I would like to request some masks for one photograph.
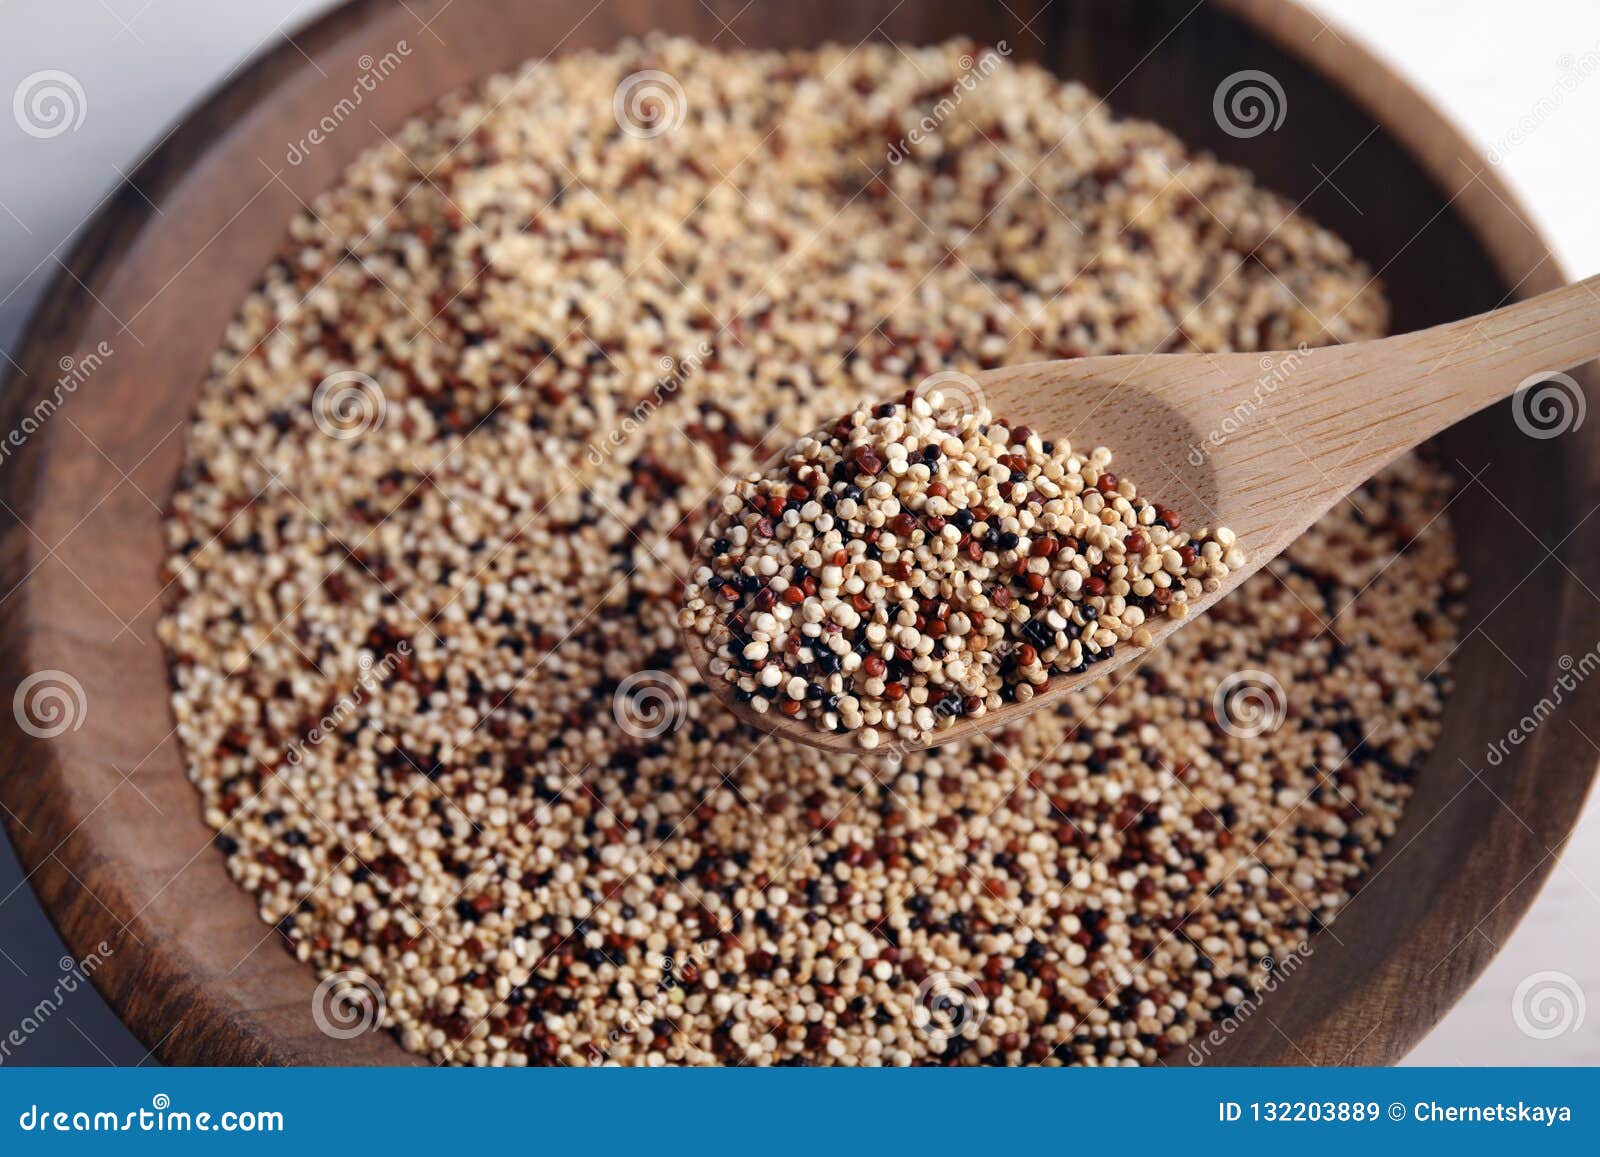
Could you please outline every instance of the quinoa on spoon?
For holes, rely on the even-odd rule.
[[[697,552],[679,621],[695,665],[733,712],[763,730],[825,749],[921,748],[1006,725],[1144,654],[1275,557],[1320,516],[1392,460],[1456,422],[1545,376],[1600,355],[1600,277],[1480,316],[1389,339],[1270,356],[1288,371],[1265,380],[1259,354],[1127,355],[1050,362],[967,375],[943,373],[896,401],[864,406],[800,440],[725,496]]]

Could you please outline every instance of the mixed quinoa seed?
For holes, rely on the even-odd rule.
[[[922,397],[914,388],[899,402],[865,406],[800,440],[769,470],[748,475],[723,500],[702,544],[702,564],[692,575],[679,625],[707,638],[711,676],[729,681],[735,701],[854,736],[862,749],[876,749],[885,736],[924,742],[962,717],[976,718],[1049,689],[1051,675],[1075,675],[1112,656],[1118,643],[1151,646],[1150,618],[1186,618],[1192,600],[1221,589],[1221,580],[1246,561],[1230,529],[1183,531],[1178,513],[1141,497],[1132,481],[1110,472],[1111,452],[1101,447],[1082,457],[1026,428],[996,420],[985,405],[950,405],[937,389]]]
[[[697,677],[676,625],[694,548],[736,475],[811,429],[935,374],[1099,352],[1291,348],[1379,335],[1387,311],[1348,248],[1247,178],[1029,65],[999,67],[895,164],[885,150],[962,77],[969,44],[737,53],[660,40],[547,61],[449,99],[364,156],[291,227],[291,241],[230,326],[201,396],[169,521],[171,602],[163,622],[179,736],[227,867],[296,955],[326,977],[366,977],[401,1045],[438,1061],[468,1064],[1148,1063],[1190,1051],[1348,901],[1396,824],[1440,721],[1459,590],[1442,472],[1410,457],[1385,472],[1114,688],[1103,680],[1007,730],[894,760],[790,746],[738,723]],[[684,104],[655,136],[620,130],[612,101],[620,81],[648,69],[676,78]],[[1239,726],[1222,691],[1244,676],[1267,695],[1265,717]],[[366,404],[321,412],[331,382]]]

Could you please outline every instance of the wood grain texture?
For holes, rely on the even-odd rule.
[[[1288,548],[1307,528],[1384,467],[1462,420],[1547,375],[1569,370],[1600,355],[1600,276],[1495,310],[1410,334],[1325,348],[1236,354],[1136,354],[1040,362],[963,376],[964,404],[980,404],[1011,426],[1027,426],[1065,451],[1110,447],[1118,471],[1178,513],[1185,528],[1229,528],[1247,560],[1189,605],[1185,620],[1162,615],[1146,621],[1150,646],[1119,644],[1114,654],[1076,675],[1052,675],[1048,689],[980,716],[960,718],[923,740],[892,739],[895,750],[919,750],[1010,726],[1132,663],[1136,664]],[[827,731],[813,723],[736,702],[733,684],[714,673],[712,640],[688,629],[683,639],[698,669],[729,711],[760,731],[823,750],[860,752],[855,733]],[[1576,415],[1551,393],[1551,426]],[[774,469],[791,451],[787,448],[771,459]],[[1533,428],[1533,407],[1529,402],[1522,411]]]
[[[177,481],[184,425],[225,324],[286,238],[286,222],[359,152],[446,92],[529,57],[599,46],[655,27],[729,45],[728,20],[749,45],[794,47],[877,36],[925,43],[961,33],[1014,48],[1096,88],[1123,114],[1147,116],[1254,172],[1349,240],[1386,280],[1401,330],[1446,321],[1559,285],[1562,276],[1510,193],[1451,127],[1371,57],[1294,6],[1263,1],[1108,3],[802,2],[688,0],[516,3],[507,0],[358,0],[264,57],[201,105],[103,208],[32,318],[3,402],[0,429],[12,430],[56,389],[60,358],[111,349],[87,381],[0,466],[0,690],[44,669],[70,672],[86,693],[81,726],[45,741],[0,712],[0,802],[31,883],[75,954],[112,947],[93,981],[163,1061],[199,1063],[405,1063],[409,1058],[385,1035],[338,1042],[320,1033],[310,1015],[314,976],[285,952],[213,850],[171,728],[165,661],[153,634],[162,596],[159,510]],[[1571,727],[1546,726],[1492,769],[1482,757],[1526,706],[1504,692],[1512,661],[1534,688],[1553,683],[1559,656],[1600,639],[1600,616],[1584,585],[1600,588],[1600,520],[1583,520],[1600,495],[1600,422],[1546,443],[1518,437],[1503,406],[1449,430],[1438,449],[1465,477],[1484,468],[1518,483],[1471,496],[1462,553],[1473,583],[1469,625],[1441,743],[1376,874],[1263,1016],[1246,1022],[1212,1057],[1229,1063],[1384,1063],[1402,1056],[1469,984],[1527,907],[1570,828],[1593,774],[1595,753]],[[1221,78],[1246,67],[1271,71],[1291,97],[1288,128],[1250,139],[1226,136],[1210,117],[1210,95]],[[361,53],[381,55],[404,38],[412,54],[327,140],[290,165],[287,149],[349,92]],[[1600,687],[1589,685],[1569,711],[1594,718]],[[1534,538],[1556,551],[1529,574]]]

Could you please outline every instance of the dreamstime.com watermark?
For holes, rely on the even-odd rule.
[[[888,147],[886,159],[890,165],[896,166],[906,159],[912,149],[936,136],[942,126],[963,103],[967,95],[975,91],[979,84],[997,71],[1013,51],[1005,40],[1001,40],[992,48],[985,48],[975,60],[970,54],[963,54],[957,62],[963,71],[946,94],[898,140]]]
[[[375,59],[370,53],[358,57],[357,64],[361,71],[351,88],[350,96],[341,98],[300,140],[288,142],[285,161],[292,166],[300,166],[314,148],[325,142],[353,115],[366,98],[397,70],[413,50],[406,39],[399,39],[391,49]]]
[[[1497,139],[1486,155],[1492,166],[1499,166],[1509,154],[1525,142],[1564,105],[1568,98],[1600,69],[1600,44],[1579,55],[1565,54],[1558,59],[1558,77],[1547,92],[1536,100],[1532,106],[1518,118],[1517,122]]]
[[[108,1110],[59,1110],[32,1104],[18,1116],[18,1128],[25,1133],[178,1133],[203,1132],[238,1133],[282,1133],[286,1129],[284,1113],[271,1110],[225,1110],[220,1113],[172,1110],[170,1095],[158,1093],[152,1097],[150,1106],[121,1112]]]
[[[79,961],[64,955],[58,962],[60,974],[53,986],[0,1041],[0,1065],[6,1064],[15,1050],[24,1046],[29,1038],[59,1011],[69,997],[81,987],[87,985],[91,977],[113,953],[113,949],[103,940]]]
[[[1549,689],[1507,732],[1503,738],[1489,743],[1486,752],[1486,763],[1492,767],[1499,767],[1515,748],[1528,740],[1577,690],[1595,671],[1600,670],[1600,643],[1575,659],[1569,655],[1562,655],[1556,664],[1562,672]]]
[[[716,953],[717,941],[708,940],[692,946],[686,958],[663,955],[658,966],[658,978],[653,988],[641,994],[643,998],[638,1004],[627,1007],[603,1040],[591,1040],[584,1046],[586,1058],[591,1065],[604,1065],[610,1058],[613,1048],[625,1039],[635,1037],[643,1030],[650,1031],[659,1020],[675,1026],[686,998],[683,983],[696,981],[699,971],[711,966]]]
[[[1305,359],[1313,352],[1303,341],[1297,348],[1282,355],[1263,354],[1259,362],[1261,372],[1249,398],[1239,403],[1198,443],[1190,444],[1188,458],[1192,466],[1201,467],[1211,454],[1222,447],[1230,438],[1243,429],[1281,385],[1297,372]]]
[[[328,738],[341,732],[344,726],[369,699],[378,692],[399,667],[403,659],[411,655],[412,647],[408,641],[401,641],[379,660],[364,652],[357,661],[360,673],[354,686],[333,705],[302,738],[291,743],[286,750],[286,759],[290,765],[298,767],[303,760],[306,748],[315,748]]]
[[[1192,1042],[1187,1055],[1188,1063],[1193,1067],[1201,1064],[1259,1010],[1264,1000],[1293,975],[1315,953],[1310,941],[1302,941],[1281,960],[1275,961],[1269,956],[1260,960],[1260,967],[1264,975],[1258,985],[1236,1005],[1232,1013],[1213,1023],[1206,1035]]]
[[[663,355],[658,364],[661,375],[648,395],[631,409],[619,424],[609,431],[601,440],[589,443],[586,454],[591,465],[599,466],[607,461],[664,405],[670,400],[713,353],[712,347],[703,340],[689,356],[681,359]]]
[[[911,754],[925,749],[921,744],[901,739],[895,739],[876,751],[864,751],[857,754],[872,758],[879,764],[890,770],[897,770]],[[962,699],[958,696],[944,695],[930,706],[938,727],[943,728],[945,719],[959,720],[963,713]],[[1003,639],[992,650],[997,660],[1004,660],[1010,652],[1020,645]]]
[[[0,465],[4,465],[15,451],[21,449],[28,441],[62,406],[67,398],[75,394],[114,354],[114,347],[102,340],[89,352],[78,357],[63,356],[58,363],[61,373],[50,393],[37,401],[0,443]]]

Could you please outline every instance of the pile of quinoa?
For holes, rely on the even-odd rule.
[[[1377,336],[1387,315],[1380,292],[1344,245],[1249,180],[1034,67],[1008,63],[973,83],[935,132],[885,158],[985,54],[972,44],[730,53],[667,40],[550,60],[449,99],[362,157],[292,225],[289,243],[229,327],[199,401],[169,522],[171,602],[159,632],[170,654],[177,729],[219,851],[285,945],[318,973],[380,990],[383,1023],[409,1051],[457,1064],[1178,1063],[1348,902],[1394,827],[1439,726],[1459,594],[1443,473],[1408,457],[1329,514],[1290,549],[1116,686],[1103,679],[1011,729],[892,760],[791,747],[736,722],[697,677],[675,626],[694,548],[735,475],[864,400],[891,397],[931,374],[1100,352],[1285,348]],[[683,103],[628,133],[617,124],[618,84],[648,69],[673,77]],[[1254,709],[1234,717],[1239,684],[1255,689]]]
[[[1147,617],[1186,617],[1191,603],[1246,561],[1228,528],[1184,533],[1178,512],[1140,496],[1133,482],[1110,471],[1112,453],[1102,446],[1082,457],[1025,427],[996,419],[985,405],[953,405],[936,389],[925,396],[913,389],[899,402],[865,406],[800,440],[771,468],[747,475],[723,500],[702,544],[679,623],[707,640],[711,676],[729,682],[736,702],[854,736],[862,749],[877,749],[884,735],[923,742],[945,727],[1049,690],[1051,675],[1075,675],[1112,656],[1119,642],[1151,646]]]

